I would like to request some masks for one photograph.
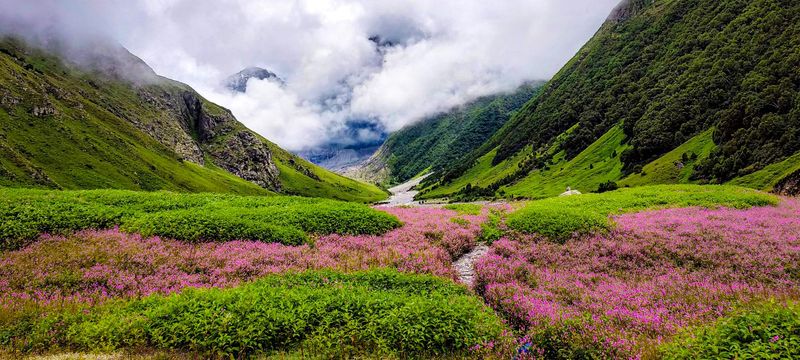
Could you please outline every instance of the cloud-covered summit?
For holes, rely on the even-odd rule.
[[[347,124],[370,122],[383,131],[393,131],[423,118],[488,94],[512,90],[528,79],[549,79],[597,29],[619,0],[507,0],[490,2],[479,0],[385,0],[223,0],[219,1],[165,0],[122,1],[40,0],[22,1],[0,0],[0,29],[63,33],[69,41],[101,35],[118,41],[154,68],[157,73],[189,84],[210,99],[227,107],[246,125],[290,150],[301,150],[332,142],[339,144],[357,140],[336,138],[350,132]],[[270,80],[249,79],[246,93],[233,93],[223,87],[224,79],[253,64],[281,75],[285,86]]]

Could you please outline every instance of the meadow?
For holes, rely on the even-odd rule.
[[[65,234],[84,229],[109,229],[118,227],[124,231],[148,236],[155,235],[192,242],[223,241],[242,239],[298,245],[309,241],[309,234],[380,234],[401,225],[396,218],[363,205],[330,200],[282,196],[241,196],[217,194],[188,194],[165,192],[138,192],[119,190],[57,191],[19,189],[0,189],[0,249],[12,250],[20,248],[41,234]]]
[[[5,191],[4,205],[51,210],[93,205],[82,214],[122,214],[112,219],[147,219],[166,228],[181,222],[157,214],[238,211],[282,208],[288,216],[329,218],[330,224],[313,229],[282,219],[272,223],[293,225],[308,239],[298,242],[237,238],[233,240],[159,234],[133,227],[134,220],[110,222],[103,226],[62,227],[26,240],[26,245],[0,253],[0,357],[62,353],[168,354],[180,357],[237,358],[481,358],[556,359],[593,358],[645,359],[797,357],[800,316],[796,302],[800,297],[800,201],[734,187],[704,186],[657,186],[534,201],[517,205],[454,204],[441,207],[368,207],[321,200],[274,197],[257,198],[222,195],[179,195],[167,193]],[[598,218],[597,227],[541,226],[542,208],[559,214],[572,209]],[[475,280],[473,286],[462,285],[453,263],[483,242],[490,250],[474,263]],[[337,206],[357,208],[364,217],[335,217]]]

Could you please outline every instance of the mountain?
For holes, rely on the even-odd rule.
[[[43,50],[13,38],[3,38],[0,42],[0,186],[70,189],[108,188],[146,190],[167,190],[193,192],[278,193],[367,201],[378,200],[386,196],[381,189],[333,174],[285,151],[240,124],[229,111],[206,100],[187,85],[158,76],[142,61],[120,46],[95,43],[80,49],[62,48]]]
[[[584,191],[595,191],[602,183],[617,182],[619,186],[679,182],[720,183],[731,182],[764,189],[775,188],[796,162],[775,167],[800,152],[800,31],[800,2],[784,0],[655,0],[626,0],[618,6],[597,33],[522,110],[465,161],[449,167],[428,181],[421,197],[455,196],[506,196],[534,198],[557,195],[568,186]]]
[[[257,67],[247,67],[241,71],[225,79],[224,83],[225,87],[232,91],[244,93],[247,89],[247,84],[250,79],[254,78],[260,80],[270,80],[278,82],[280,84],[284,84],[283,80],[275,74],[265,69]]]
[[[356,120],[349,120],[336,130],[328,142],[296,152],[298,155],[322,167],[338,173],[343,173],[347,169],[364,162],[378,149],[385,140],[387,135],[382,125],[374,121]]]
[[[378,151],[368,160],[359,166],[347,169],[346,174],[360,179],[382,183],[397,183],[405,181],[425,171],[437,172],[458,160],[480,146],[500,128],[512,115],[517,110],[535,95],[542,82],[529,82],[510,92],[483,97],[467,104],[428,118],[391,134]]]

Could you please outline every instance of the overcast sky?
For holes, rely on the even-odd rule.
[[[0,19],[7,28],[11,18],[30,23],[37,29],[55,29],[74,38],[100,34],[114,38],[148,63],[159,74],[187,83],[211,100],[231,109],[241,122],[287,149],[297,150],[334,140],[347,120],[368,120],[377,122],[390,132],[428,116],[487,94],[511,90],[527,80],[549,79],[595,32],[619,0],[225,0],[0,0]],[[273,71],[286,81],[285,87],[270,81],[250,81],[246,94],[234,94],[220,87],[223,79],[252,64]],[[377,36],[393,45],[380,47],[369,38]],[[366,139],[374,134],[364,133]]]

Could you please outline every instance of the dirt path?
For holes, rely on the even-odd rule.
[[[454,269],[457,271],[460,281],[470,287],[473,285],[475,273],[474,266],[476,261],[488,252],[489,247],[484,244],[478,244],[472,251],[464,255],[453,264]]]

